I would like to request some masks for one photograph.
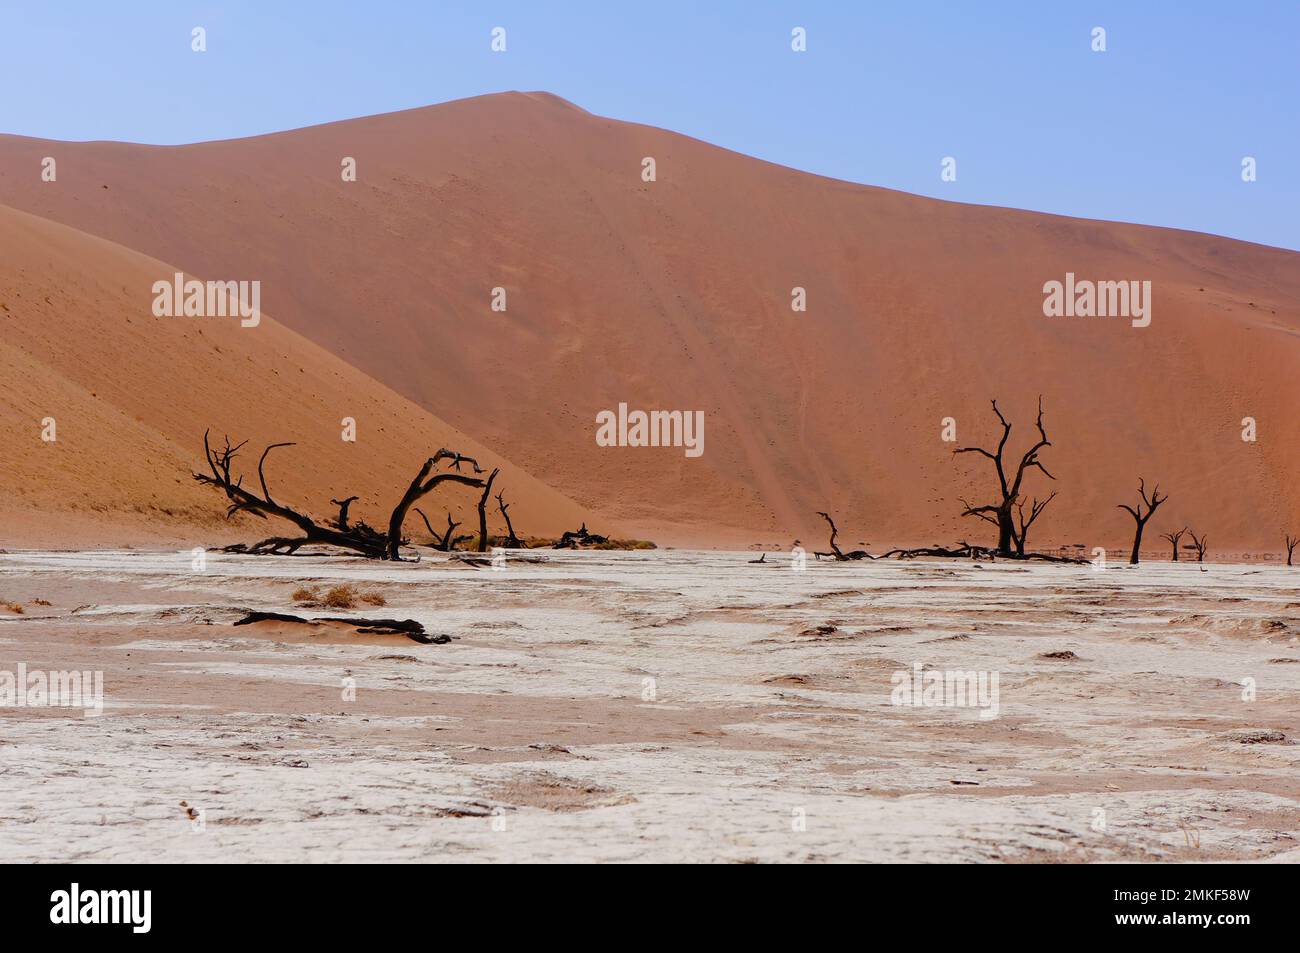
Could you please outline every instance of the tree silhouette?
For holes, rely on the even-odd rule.
[[[1174,532],[1169,532],[1161,534],[1161,538],[1170,541],[1172,546],[1172,561],[1179,561],[1179,555],[1178,550],[1180,538],[1186,533],[1186,527]]]
[[[1012,427],[998,407],[996,399],[992,401],[992,409],[1004,429],[995,452],[977,446],[954,449],[954,454],[979,453],[993,462],[997,478],[997,499],[991,503],[976,506],[962,499],[965,510],[962,516],[975,516],[998,527],[997,554],[1007,556],[1024,555],[1024,536],[1030,526],[1055,495],[1055,492],[1040,504],[1035,498],[1031,505],[1031,514],[1027,522],[1022,515],[1019,531],[1012,510],[1022,505],[1021,488],[1026,471],[1036,467],[1050,479],[1056,479],[1038,459],[1039,451],[1051,445],[1043,426],[1043,407],[1040,395],[1036,425],[1040,438],[1024,453],[1016,467],[1013,476],[1009,477],[1004,462],[1004,454]]]
[[[1129,563],[1136,566],[1139,562],[1140,548],[1144,529],[1147,522],[1161,503],[1168,499],[1168,495],[1160,496],[1157,483],[1149,498],[1145,490],[1144,480],[1140,478],[1139,489],[1140,501],[1136,508],[1125,504],[1118,504],[1119,508],[1127,510],[1133,517],[1136,524],[1134,542]],[[1144,515],[1142,508],[1144,504],[1147,508]]]

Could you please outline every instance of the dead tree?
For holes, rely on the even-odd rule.
[[[315,628],[324,623],[338,623],[352,628],[360,635],[404,635],[416,642],[423,644],[445,644],[451,641],[451,636],[444,634],[429,636],[422,624],[414,620],[375,619],[351,617],[316,617],[308,618],[291,614],[261,611],[248,611],[246,615],[233,623],[234,627],[268,622],[298,624]]]
[[[1197,562],[1202,564],[1207,548],[1207,541],[1208,537],[1205,535],[1198,537],[1194,531],[1189,530],[1188,534],[1191,538],[1193,542],[1188,548],[1197,553]]]
[[[470,462],[474,473],[479,474],[483,472],[475,459],[441,448],[434,456],[427,459],[392,512],[387,539],[387,559],[399,560],[402,527],[409,509],[419,500],[442,482],[453,482],[475,487],[483,487],[483,480],[463,475],[459,471],[461,462]],[[452,461],[449,465],[455,472],[446,471],[430,476],[430,472],[440,461],[448,459]]]
[[[507,546],[513,549],[524,548],[524,544],[516,535],[508,511],[510,504],[506,504],[503,499],[503,494],[500,491],[496,496],[500,513],[505,521],[508,533]]]
[[[1125,504],[1118,504],[1118,507],[1126,510],[1134,517],[1136,525],[1134,542],[1129,563],[1136,566],[1139,562],[1140,548],[1145,525],[1160,504],[1167,500],[1167,496],[1160,496],[1157,483],[1149,498],[1145,490],[1144,480],[1140,478],[1139,491],[1140,501],[1136,508]],[[1147,508],[1144,515],[1142,508],[1144,504]]]
[[[441,534],[434,531],[426,515],[419,507],[414,509],[424,522],[433,539],[431,546],[440,551],[449,552],[453,551],[457,545],[473,538],[472,534],[462,534],[458,536],[453,535],[455,529],[462,524],[454,521],[450,512],[446,516],[448,525],[445,532]]]
[[[209,473],[192,473],[195,481],[221,489],[230,502],[227,519],[242,511],[263,520],[273,517],[292,523],[303,535],[296,537],[273,536],[250,545],[241,544],[225,547],[226,551],[254,554],[291,555],[305,544],[321,544],[350,550],[368,558],[399,560],[402,528],[407,513],[413,504],[441,483],[452,482],[481,488],[484,481],[458,472],[462,463],[472,463],[475,473],[482,473],[476,461],[457,452],[441,449],[426,461],[390,515],[388,533],[382,533],[361,522],[353,523],[348,520],[348,509],[357,497],[331,501],[340,508],[333,527],[316,522],[308,515],[276,501],[270,493],[264,471],[266,458],[273,449],[295,445],[291,443],[277,443],[267,446],[260,457],[257,470],[261,495],[243,487],[243,477],[233,475],[233,463],[246,441],[232,446],[228,438],[221,449],[212,449],[209,431],[204,432],[204,447]],[[429,474],[438,464],[448,460],[453,471]]]
[[[1293,553],[1298,544],[1300,546],[1300,537],[1293,537],[1288,534],[1285,537],[1285,543],[1287,551],[1287,555],[1286,566],[1293,566]]]
[[[1023,499],[1019,500],[1016,505],[1019,527],[1019,531],[1015,537],[1017,556],[1024,557],[1028,529],[1057,494],[1054,490],[1041,504],[1036,498],[1032,501],[1030,515],[1027,520],[1024,513]]]
[[[830,528],[829,546],[832,552],[814,552],[815,559],[824,556],[832,556],[838,561],[858,560],[871,557],[865,550],[852,551],[846,554],[836,544],[837,528],[833,520],[828,513],[819,511],[817,515],[821,516],[828,524]]]
[[[477,552],[486,552],[488,545],[486,506],[493,483],[499,472],[499,468],[493,468],[485,484],[477,506],[479,521],[479,539],[477,547]]]
[[[1179,561],[1179,555],[1178,551],[1180,538],[1188,531],[1185,527],[1175,532],[1162,533],[1160,537],[1170,542],[1172,546],[1172,561]]]
[[[1021,487],[1026,471],[1035,467],[1050,479],[1055,479],[1038,458],[1039,451],[1051,446],[1042,423],[1043,414],[1042,399],[1040,395],[1036,424],[1040,438],[1023,454],[1010,477],[1004,464],[1004,453],[1012,428],[993,399],[992,407],[1002,426],[1003,431],[995,452],[979,447],[967,447],[954,450],[954,454],[974,452],[983,455],[993,462],[998,481],[998,499],[989,504],[975,505],[963,500],[964,509],[963,516],[975,516],[998,527],[998,541],[995,553],[1004,556],[1022,556],[1024,552],[1024,540],[1018,533],[1012,509],[1022,502]],[[1031,507],[1031,518],[1022,525],[1022,534],[1050,501],[1050,497],[1040,505],[1035,499]]]

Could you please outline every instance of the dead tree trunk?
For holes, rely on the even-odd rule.
[[[1140,548],[1145,525],[1159,505],[1168,499],[1167,495],[1161,498],[1157,484],[1149,498],[1145,490],[1144,480],[1140,478],[1139,492],[1140,501],[1136,508],[1125,504],[1118,504],[1118,507],[1126,510],[1134,517],[1136,525],[1134,541],[1131,556],[1129,561],[1131,565],[1139,565]],[[1145,513],[1141,512],[1144,504],[1147,508]]]
[[[476,551],[485,552],[488,546],[486,507],[493,483],[499,472],[499,468],[494,468],[488,477],[477,505],[479,520],[479,539]]]
[[[1202,536],[1198,537],[1195,532],[1189,530],[1188,534],[1191,538],[1193,542],[1190,548],[1197,552],[1197,563],[1203,563],[1207,547],[1207,536]]]
[[[1028,469],[1037,468],[1050,479],[1055,479],[1039,460],[1038,455],[1041,450],[1051,446],[1042,423],[1043,414],[1042,399],[1040,395],[1036,425],[1040,439],[1022,455],[1013,476],[1009,477],[1004,462],[1004,453],[1012,427],[998,408],[996,400],[992,400],[992,407],[1004,430],[994,453],[978,446],[954,449],[954,454],[974,452],[983,455],[993,462],[998,481],[997,488],[998,497],[993,502],[978,506],[962,500],[966,508],[962,515],[980,518],[998,528],[997,554],[1007,556],[1024,556],[1023,533],[1052,498],[1040,504],[1035,500],[1031,507],[1031,516],[1027,522],[1023,522],[1019,535],[1012,510],[1022,503],[1020,494],[1023,478]]]
[[[508,512],[510,504],[503,503],[503,494],[499,492],[496,496],[500,512],[505,521],[508,533],[507,546],[514,549],[524,548],[522,541],[518,538],[513,528],[512,522]]]
[[[1298,544],[1300,546],[1300,537],[1293,537],[1288,534],[1285,537],[1285,543],[1287,551],[1286,566],[1293,566],[1293,553]]]
[[[410,507],[438,484],[449,481],[477,487],[483,486],[483,481],[457,472],[444,472],[429,476],[430,471],[444,459],[457,471],[463,461],[473,464],[475,473],[482,473],[474,459],[442,448],[426,461],[390,517],[388,534],[381,533],[362,522],[349,523],[348,510],[355,497],[331,501],[340,508],[334,527],[318,523],[309,516],[274,500],[269,491],[264,471],[265,461],[272,449],[294,445],[279,442],[267,446],[260,457],[257,469],[261,495],[243,487],[243,479],[232,474],[233,462],[246,441],[233,446],[227,437],[223,448],[214,451],[205,430],[204,447],[209,473],[192,473],[195,481],[221,489],[231,503],[227,511],[227,519],[242,511],[263,520],[273,517],[292,523],[303,535],[299,537],[271,537],[250,545],[240,544],[225,548],[229,551],[256,554],[291,554],[305,544],[321,544],[351,550],[369,558],[398,560],[402,525]]]
[[[1018,556],[1024,557],[1028,530],[1041,513],[1057,494],[1055,490],[1041,504],[1036,498],[1032,501],[1030,516],[1026,519],[1023,508],[1023,500],[1017,502],[1017,510],[1019,526],[1019,531],[1015,538],[1016,551]]]
[[[1170,542],[1172,547],[1172,561],[1179,562],[1179,542],[1181,538],[1186,532],[1186,527],[1175,532],[1163,533],[1160,537]]]

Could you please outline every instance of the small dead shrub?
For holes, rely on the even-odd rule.
[[[341,584],[330,588],[320,600],[323,605],[331,608],[350,609],[355,607],[359,594],[355,586],[351,584]]]
[[[293,592],[292,599],[296,602],[310,606],[340,609],[351,609],[362,603],[373,606],[386,606],[386,598],[379,592],[372,590],[361,591],[355,584],[345,583],[331,587],[322,595],[318,587],[300,587]]]

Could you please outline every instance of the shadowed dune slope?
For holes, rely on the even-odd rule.
[[[438,419],[264,315],[257,327],[242,328],[235,318],[153,317],[151,287],[176,269],[105,240],[4,207],[0,210],[0,545],[50,546],[175,541],[194,545],[293,534],[291,524],[241,515],[227,524],[223,495],[192,481],[189,470],[203,467],[202,431],[251,441],[241,457],[247,484],[255,486],[257,457],[268,442],[295,441],[297,446],[274,450],[267,460],[268,485],[276,499],[325,520],[337,513],[329,499],[359,494],[352,515],[379,527],[425,458],[442,445],[478,456],[485,466],[502,465],[499,484],[516,504],[511,513],[521,531],[558,533],[590,514]],[[479,491],[463,487],[436,490],[420,505],[438,520],[452,503],[468,518]],[[340,421],[349,415],[357,421],[357,442],[342,441]],[[416,542],[428,537],[414,513],[406,528]],[[53,417],[56,441],[41,440],[44,419]]]
[[[803,174],[657,129],[599,118],[549,94],[508,93],[247,139],[174,147],[0,138],[0,201],[107,238],[209,278],[262,280],[264,308],[294,330],[578,500],[659,541],[823,540],[815,510],[833,510],[846,545],[992,540],[989,526],[958,516],[960,496],[985,503],[991,480],[986,462],[940,440],[942,418],[955,418],[959,443],[994,445],[998,428],[987,401],[996,396],[1013,423],[1012,450],[1031,437],[1035,396],[1044,394],[1052,446],[1042,457],[1057,483],[1035,472],[1026,484],[1029,496],[1061,491],[1036,528],[1035,542],[1123,546],[1132,522],[1115,504],[1134,500],[1139,474],[1171,493],[1148,530],[1150,549],[1163,548],[1157,533],[1189,522],[1212,537],[1212,547],[1278,549],[1283,530],[1300,531],[1300,381],[1300,254],[1200,234],[950,203]],[[693,460],[676,448],[598,448],[594,439],[596,413],[624,402],[634,408],[705,411],[705,454]],[[1069,272],[1090,280],[1151,280],[1152,325],[1134,329],[1125,318],[1045,318],[1042,285]],[[251,415],[239,430],[283,439],[284,429]],[[40,159],[57,158],[58,182],[40,182]],[[808,311],[791,312],[791,288],[806,288]],[[358,182],[341,181],[340,161],[356,158]],[[506,288],[508,311],[491,311],[492,288]],[[1242,418],[1257,419],[1258,441],[1242,442]],[[642,157],[656,159],[657,182],[641,181]],[[322,441],[339,413],[332,403],[320,424]],[[146,293],[120,281],[122,300]],[[415,424],[387,417],[389,434]]]

